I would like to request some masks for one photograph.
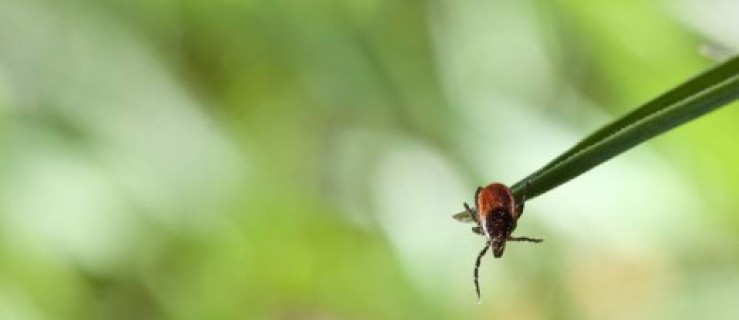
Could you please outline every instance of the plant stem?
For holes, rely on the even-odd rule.
[[[520,195],[526,182],[530,182],[528,193],[528,199],[536,197],[568,181],[627,150],[643,142],[708,113],[739,98],[739,57],[735,57],[666,93],[597,131],[589,136],[539,170],[512,186],[513,194]]]

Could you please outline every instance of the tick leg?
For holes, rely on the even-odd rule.
[[[476,210],[472,210],[468,204],[466,203],[463,204],[467,212],[472,219],[473,220],[480,226],[480,222],[477,215],[477,211]]]
[[[482,187],[478,187],[476,190],[475,195],[475,207],[478,211],[479,210],[478,205],[479,201],[479,195],[483,189]]]
[[[532,238],[526,237],[512,237],[512,236],[508,238],[507,241],[521,241],[532,242],[536,243],[543,242],[543,239]]]
[[[480,235],[484,235],[481,227],[479,226],[475,227],[472,227],[473,234],[474,233]]]
[[[480,298],[479,275],[479,269],[481,262],[482,257],[483,257],[489,248],[490,246],[490,242],[488,241],[485,246],[482,250],[478,255],[476,259],[473,276],[475,288],[476,289],[477,301],[478,305],[480,302]]]
[[[525,201],[526,203],[529,188],[530,184],[530,180],[526,180],[523,193],[521,199],[520,203],[518,204],[516,209],[519,216],[522,214],[525,206]]]

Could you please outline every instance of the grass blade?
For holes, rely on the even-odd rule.
[[[651,138],[712,111],[739,98],[739,57],[735,57],[671,90],[592,134],[542,168],[521,181],[513,185],[513,193],[520,195],[526,180],[531,182],[528,194],[529,199],[542,194],[566,182],[625,151]]]

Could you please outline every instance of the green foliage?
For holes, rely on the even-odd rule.
[[[640,180],[664,191],[653,195],[649,214],[628,217],[618,205],[597,205],[597,214],[564,206],[530,206],[521,233],[546,237],[547,243],[539,247],[511,245],[505,259],[486,262],[481,272],[486,298],[477,306],[471,280],[473,259],[483,241],[447,218],[473,190],[465,190],[474,181],[508,180],[533,171],[528,159],[547,160],[551,145],[569,146],[597,114],[620,114],[711,64],[697,53],[697,42],[728,38],[726,34],[698,36],[662,2],[565,0],[545,1],[394,1],[390,0],[240,1],[165,0],[155,1],[0,0],[0,247],[0,319],[607,319],[739,318],[739,310],[716,306],[739,297],[735,274],[739,222],[720,219],[738,216],[739,200],[731,191],[739,188],[739,149],[725,137],[739,136],[739,108],[724,108],[721,118],[704,119],[659,140],[668,148],[650,150],[656,159],[671,158],[662,175],[650,175],[649,163],[635,161]],[[633,118],[664,130],[664,116],[686,111],[684,104],[718,104],[710,97],[727,87],[736,71],[720,67],[665,96]],[[539,192],[587,166],[576,157],[599,151],[621,132],[641,139],[654,131],[635,132],[631,120],[580,145],[536,178]],[[584,201],[609,201],[599,190],[578,190]],[[644,205],[638,195],[628,194],[638,210]],[[592,217],[585,229],[576,223],[580,217]],[[621,191],[605,178],[607,190]],[[690,209],[716,205],[697,214]],[[724,182],[726,188],[702,188]],[[609,172],[623,172],[617,164]]]

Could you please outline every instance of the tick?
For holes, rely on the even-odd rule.
[[[466,203],[464,203],[465,211],[454,215],[454,219],[464,222],[474,222],[478,225],[472,228],[473,233],[486,237],[486,244],[477,257],[474,269],[474,281],[478,302],[480,301],[480,291],[478,277],[478,273],[482,258],[491,246],[495,258],[500,258],[503,254],[507,241],[524,241],[538,243],[543,241],[543,239],[524,237],[515,237],[511,235],[516,228],[518,220],[523,212],[529,185],[527,181],[520,203],[517,203],[510,189],[501,183],[492,183],[483,188],[479,186],[475,194],[475,208],[473,209]]]

